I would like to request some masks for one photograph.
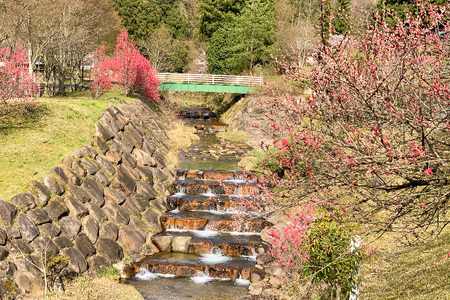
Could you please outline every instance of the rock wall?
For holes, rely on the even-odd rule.
[[[9,201],[0,200],[0,299],[12,299],[18,295],[29,297],[40,295],[44,292],[44,278],[48,279],[50,288],[61,284],[61,278],[86,273],[96,275],[98,271],[122,260],[132,262],[158,251],[151,241],[152,235],[160,230],[159,217],[164,210],[163,200],[168,193],[166,187],[173,179],[173,174],[165,166],[165,154],[170,150],[169,139],[165,131],[170,123],[169,117],[157,112],[141,101],[123,102],[117,107],[110,104],[95,126],[95,133],[88,146],[82,147],[63,159],[62,166],[55,167],[39,182],[31,182],[27,193],[18,194]],[[56,260],[57,256],[69,259]],[[46,262],[56,262],[45,267]]]

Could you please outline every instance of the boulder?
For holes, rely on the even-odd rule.
[[[35,223],[26,215],[24,214],[20,214],[18,218],[18,220],[17,224],[19,229],[20,229],[22,237],[24,238],[30,242],[34,240],[39,234],[39,230]]]
[[[103,210],[96,204],[92,202],[88,202],[90,203],[86,203],[86,207],[88,208],[89,214],[98,224],[100,224],[104,221],[107,220],[107,216]]]
[[[45,256],[48,258],[52,256],[56,255],[60,252],[58,247],[49,237],[45,236],[40,236],[33,240],[30,244],[34,251],[39,251],[37,252],[44,254],[45,252]]]
[[[253,296],[257,296],[261,295],[263,291],[263,287],[262,283],[258,282],[256,283],[251,283],[249,287],[248,293]]]
[[[100,165],[96,162],[89,160],[85,158],[84,157],[81,161],[81,165],[86,169],[87,174],[92,175],[96,173],[100,168]]]
[[[109,259],[102,255],[98,254],[97,254],[93,256],[91,256],[88,260],[88,262],[89,268],[93,270],[98,272],[106,269],[110,267],[111,265],[111,261],[110,263]]]
[[[122,158],[121,157],[119,153],[115,150],[113,149],[111,149],[106,152],[105,156],[109,163],[116,165],[120,163]]]
[[[83,203],[76,199],[71,196],[66,196],[64,200],[66,204],[69,209],[69,216],[71,216],[79,218],[85,216],[89,213],[87,208]]]
[[[12,203],[20,209],[21,209],[25,212],[36,207],[35,199],[33,195],[28,193],[20,193],[12,198],[11,201]]]
[[[69,187],[68,194],[74,198],[75,199],[83,203],[90,201],[90,198],[87,192],[82,187],[74,185],[69,185]]]
[[[140,228],[133,226],[125,225],[120,227],[119,231],[118,242],[123,246],[125,251],[130,254],[139,253],[142,246],[145,242],[145,234]]]
[[[113,202],[109,200],[106,200],[103,209],[108,219],[109,220],[119,224],[123,224],[126,225],[128,224],[130,220],[129,216],[123,209]]]
[[[124,152],[122,155],[122,164],[128,167],[129,168],[135,168],[137,166],[137,162],[135,158],[128,152]]]
[[[274,257],[269,253],[262,253],[257,256],[257,264],[264,265],[265,265],[273,261],[274,261]]]
[[[0,219],[2,223],[6,223],[12,225],[15,217],[18,211],[18,208],[14,205],[10,203],[3,200],[0,200]]]
[[[111,180],[109,178],[103,171],[98,171],[94,176],[95,182],[96,182],[102,186],[109,186],[111,184]]]
[[[127,202],[129,201],[133,203],[133,205],[137,207],[140,211],[141,212],[145,211],[149,206],[149,200],[145,200],[142,196],[134,194],[129,197],[128,196]]]
[[[191,241],[192,237],[188,236],[176,236],[174,237],[173,238],[171,244],[172,251],[175,252],[187,252]]]
[[[54,243],[58,246],[59,249],[69,248],[74,246],[74,245],[67,237],[63,236],[60,236],[53,239]]]
[[[69,213],[69,209],[68,208],[61,199],[62,198],[58,197],[53,200],[49,202],[45,209],[48,215],[53,221],[57,221],[61,218]]]
[[[90,197],[91,201],[101,207],[102,206],[104,205],[103,188],[100,184],[93,180],[89,178],[85,178],[85,180],[82,186],[86,194]]]
[[[122,248],[119,244],[112,240],[104,238],[99,238],[96,245],[98,254],[101,254],[108,258],[111,262],[115,262],[121,260],[123,257],[123,252]]]
[[[127,167],[120,165],[117,169],[118,180],[119,180],[122,187],[126,190],[131,193],[135,191],[136,189],[136,182]]]
[[[61,167],[55,167],[50,170],[50,173],[54,174],[60,178],[64,183],[69,184],[77,185],[81,185],[82,181],[80,177],[73,171],[69,169]]]
[[[104,187],[103,190],[104,195],[105,199],[106,199],[115,203],[119,205],[123,203],[126,199],[126,197],[124,193],[118,190],[114,189],[110,187]]]
[[[96,150],[91,146],[82,146],[81,149],[82,152],[87,156],[92,159],[96,159],[95,158],[98,154]]]
[[[101,155],[99,155],[96,157],[96,161],[111,175],[113,175],[117,172],[116,171],[113,165],[107,160],[105,156]]]
[[[153,154],[156,149],[156,147],[153,142],[149,140],[145,137],[143,137],[143,144],[141,149],[147,153],[151,155]]]
[[[115,136],[114,134],[108,126],[103,126],[102,124],[98,123],[96,123],[95,126],[94,131],[95,129],[95,136],[97,136],[101,138],[105,142],[111,139]]]
[[[77,249],[86,257],[90,256],[96,253],[96,250],[93,244],[90,240],[84,233],[80,233],[76,238],[74,242],[75,248]]]
[[[104,154],[105,153],[109,150],[109,146],[101,139],[103,138],[98,137],[94,137],[94,140],[97,145],[102,153]]]
[[[144,213],[144,218],[148,223],[149,225],[153,227],[154,230],[159,232],[160,231],[162,230],[161,225],[160,221],[159,223],[159,218],[161,214],[158,212],[157,212],[151,208],[148,208]]]
[[[141,149],[135,148],[132,153],[132,155],[135,159],[136,160],[138,165],[143,166],[149,166],[153,167],[156,165],[156,161],[155,160],[151,155],[146,152],[142,151]]]
[[[66,166],[70,168],[71,167],[73,162],[75,159],[76,158],[72,155],[70,155],[68,156],[64,158],[63,158],[61,162]]]
[[[133,125],[129,124],[125,126],[123,136],[127,136],[129,140],[131,140],[133,145],[137,148],[141,148],[143,140],[142,135]]]
[[[139,172],[141,180],[153,186],[153,173],[151,168],[146,166],[137,166],[136,169]]]
[[[7,244],[8,250],[10,253],[11,254],[16,255],[20,255],[21,256],[25,254],[29,254],[32,253],[32,248],[31,250],[29,242],[21,238],[17,239],[12,240],[10,245]]]
[[[148,200],[152,200],[157,198],[158,194],[158,193],[155,188],[151,185],[145,182],[142,182],[138,181],[136,190],[137,194],[143,197],[143,199]]]
[[[78,250],[74,248],[65,248],[60,251],[62,255],[70,258],[67,269],[68,268],[69,272],[72,272],[78,274],[84,273],[87,269],[88,265],[86,260],[83,254]]]
[[[46,223],[39,226],[38,227],[42,236],[47,236],[53,238],[57,236],[61,233],[61,229],[52,223]]]
[[[71,167],[74,172],[79,176],[83,177],[86,176],[87,172],[86,168],[84,166],[80,161],[81,160],[74,160],[72,163]]]
[[[100,237],[113,240],[114,241],[116,241],[118,237],[118,227],[115,223],[111,222],[107,222],[107,223],[102,224],[100,231]]]
[[[131,199],[129,199],[125,201],[121,206],[129,215],[140,215],[141,211]]]
[[[152,242],[158,247],[160,251],[166,252],[171,251],[171,245],[173,237],[174,236],[164,236],[156,235],[152,237]]]
[[[36,225],[38,225],[46,223],[51,222],[51,220],[46,210],[42,208],[40,208],[29,211],[27,214],[33,221]]]
[[[30,185],[27,191],[35,196],[35,202],[39,208],[45,206],[50,198],[50,192],[48,188],[43,184],[37,181],[33,181]]]
[[[82,221],[83,229],[83,231],[92,243],[95,243],[97,240],[99,233],[99,226],[94,217],[90,216],[86,216]]]
[[[67,216],[62,218],[59,222],[61,229],[63,235],[69,238],[75,238],[78,234],[80,231],[82,225],[80,221],[76,218],[69,216]]]
[[[63,185],[56,181],[53,177],[46,175],[43,178],[44,185],[48,188],[51,193],[55,193],[57,195],[62,195],[65,191],[65,189]]]
[[[19,229],[17,227],[9,226],[5,228],[5,232],[9,240],[13,239],[17,239],[22,237],[22,236]]]
[[[25,295],[26,298],[34,298],[40,296],[44,293],[44,282],[41,276],[37,277],[27,272],[17,272],[14,282],[19,289],[22,295]]]

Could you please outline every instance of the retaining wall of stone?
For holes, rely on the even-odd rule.
[[[166,167],[164,158],[170,147],[166,131],[170,119],[138,100],[132,103],[121,102],[118,106],[109,105],[95,126],[95,133],[88,146],[82,147],[63,159],[62,166],[55,167],[39,182],[32,182],[27,193],[18,194],[9,201],[0,200],[0,299],[11,299],[19,295],[27,297],[42,295],[44,288],[44,263],[54,261],[57,256],[68,257],[70,261],[57,263],[53,267],[54,274],[46,274],[51,288],[61,284],[62,277],[73,276],[87,272],[95,275],[98,271],[122,260],[131,262],[159,251],[151,242],[152,235],[160,230],[159,217],[164,210],[163,200],[167,194],[166,185],[172,182],[173,174]]]

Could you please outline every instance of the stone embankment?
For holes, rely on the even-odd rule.
[[[29,297],[42,295],[46,278],[51,289],[61,283],[61,278],[86,273],[94,275],[100,270],[120,261],[132,262],[159,251],[152,241],[152,235],[160,231],[159,217],[164,210],[163,200],[168,194],[166,187],[173,179],[173,174],[166,167],[164,158],[170,147],[166,130],[170,121],[168,117],[156,112],[141,101],[130,103],[122,102],[118,107],[111,105],[105,110],[95,127],[95,133],[88,146],[82,147],[63,159],[62,166],[55,167],[42,180],[31,183],[27,193],[18,194],[9,201],[0,200],[0,299],[12,299],[18,295]],[[69,260],[57,260],[58,255]]]

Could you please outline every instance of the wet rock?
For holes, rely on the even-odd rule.
[[[111,130],[111,129],[106,126],[101,125],[103,124],[97,123],[95,125],[94,131],[95,129],[95,136],[97,136],[101,138],[105,142],[113,138],[114,137],[114,133]]]
[[[54,242],[58,247],[60,249],[69,248],[74,246],[73,244],[67,237],[63,236],[61,236],[54,238]]]
[[[11,201],[12,203],[20,209],[21,209],[25,212],[36,207],[36,204],[33,195],[28,193],[20,193],[12,198]]]
[[[123,257],[123,252],[122,248],[119,244],[112,240],[104,238],[99,238],[97,242],[97,251],[98,253],[103,255],[108,258],[111,262],[115,262],[121,260]]]
[[[100,231],[100,237],[116,241],[118,237],[118,226],[112,222],[108,222],[104,224],[102,224]]]
[[[105,155],[106,159],[112,164],[118,165],[121,161],[121,157],[120,154],[116,151],[112,149],[110,149]]]
[[[141,247],[145,242],[145,235],[143,231],[139,228],[134,226],[127,225],[119,227],[119,231],[118,242],[123,246],[125,251],[131,254],[135,253],[139,253]]]
[[[157,198],[158,194],[158,193],[155,188],[151,185],[145,182],[141,182],[140,181],[136,182],[136,191],[138,195],[142,196],[144,200],[152,200]]]
[[[175,236],[172,240],[171,245],[172,251],[175,252],[187,252],[191,241],[192,237],[186,236]]]
[[[104,205],[103,188],[100,184],[93,180],[89,178],[85,178],[84,182],[82,186],[82,187],[93,203],[97,204],[100,207]]]
[[[69,184],[77,185],[81,185],[82,181],[80,177],[73,171],[69,169],[60,167],[55,167],[50,170],[50,173],[57,175],[64,183]]]
[[[50,201],[46,208],[45,209],[48,215],[53,221],[57,221],[61,218],[69,213],[69,210],[67,206],[62,201],[59,197],[54,200]]]
[[[56,181],[53,177],[46,175],[43,178],[44,185],[48,188],[50,192],[55,194],[58,195],[62,195],[65,191],[64,186]]]
[[[105,187],[103,190],[104,195],[105,199],[112,201],[117,204],[119,205],[123,203],[126,199],[126,197],[124,193],[118,190],[114,189],[110,187]]]
[[[100,169],[100,165],[96,162],[94,162],[85,158],[84,157],[81,161],[81,165],[86,169],[87,174],[92,175],[93,175]]]
[[[69,216],[77,217],[79,218],[87,215],[88,214],[88,210],[86,206],[83,203],[71,196],[66,196],[65,199],[65,203],[69,209]]]
[[[51,220],[46,210],[42,208],[39,208],[28,212],[27,214],[33,221],[36,225],[38,225],[50,222]]]
[[[161,236],[157,235],[152,237],[152,242],[158,247],[160,251],[167,252],[171,250],[171,245],[173,237],[171,236]]]
[[[96,182],[100,184],[104,187],[105,186],[109,186],[111,183],[111,181],[107,175],[102,171],[98,172],[97,172],[94,177],[95,181]]]
[[[29,241],[30,242],[36,238],[39,234],[39,230],[36,225],[28,216],[24,214],[20,214],[18,218],[17,224],[19,229],[20,229],[22,237]]]
[[[12,225],[15,217],[18,211],[18,208],[14,205],[10,203],[3,200],[0,200],[0,219],[2,223],[6,223]]]
[[[42,207],[45,206],[50,198],[50,192],[48,188],[43,184],[37,181],[35,181],[31,183],[29,188],[28,191],[35,196],[34,200],[38,207]]]
[[[21,238],[21,234],[19,229],[16,227],[10,226],[5,228],[5,232],[7,236],[8,239],[16,239]]]
[[[77,236],[81,229],[82,224],[81,223],[78,219],[73,217],[68,216],[63,218],[59,221],[59,222],[62,232],[63,235],[68,237],[69,238],[74,238]]]
[[[86,176],[87,172],[85,168],[79,160],[75,160],[74,162],[73,160],[71,167],[74,172],[79,176],[83,177]]]
[[[74,242],[75,248],[79,250],[84,256],[85,257],[87,257],[96,253],[96,250],[93,244],[90,240],[84,233],[80,233],[76,238]]]
[[[149,154],[137,148],[135,148],[132,153],[132,155],[135,159],[137,162],[138,166],[148,166],[152,167],[156,166],[156,162],[154,158]]]
[[[42,236],[47,236],[52,238],[56,237],[61,233],[61,229],[53,224],[54,223],[46,223],[39,226],[38,227]]]
[[[116,172],[116,171],[113,165],[102,155],[98,155],[96,158],[96,160],[110,175],[114,175]]]
[[[87,269],[88,265],[86,260],[82,253],[78,250],[74,248],[65,248],[60,251],[62,255],[70,258],[67,269],[71,272],[78,274],[84,273]]]
[[[136,182],[132,175],[130,173],[127,167],[126,167],[122,165],[118,167],[117,171],[118,179],[125,190],[126,190],[131,193],[135,191],[136,189]]]
[[[94,140],[97,145],[102,153],[104,154],[105,153],[109,150],[109,147],[102,138],[98,137],[94,137]]]
[[[110,200],[106,200],[103,209],[108,219],[109,220],[119,224],[123,224],[126,225],[129,223],[130,219],[128,214],[124,211],[116,204]]]
[[[99,233],[99,226],[98,224],[92,216],[87,216],[82,220],[83,230],[83,231],[92,243],[95,243],[97,240]]]
[[[107,216],[103,210],[96,204],[92,202],[90,202],[86,204],[87,209],[88,207],[89,215],[94,218],[95,221],[99,224],[100,224],[104,221],[107,220]]]
[[[45,236],[39,236],[30,244],[34,251],[38,251],[40,253],[45,254],[47,258],[58,254],[59,253],[59,249],[58,247],[49,237]]]

